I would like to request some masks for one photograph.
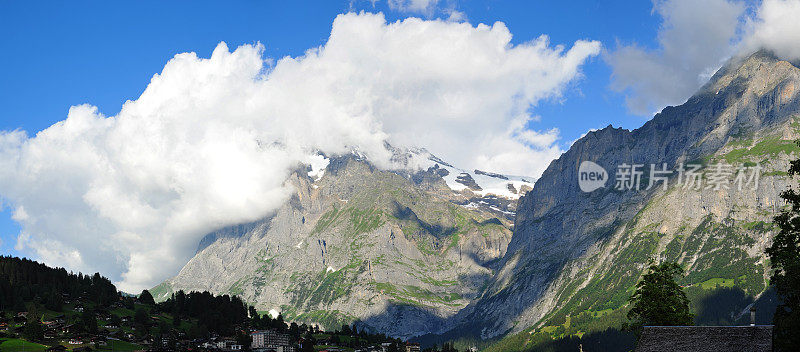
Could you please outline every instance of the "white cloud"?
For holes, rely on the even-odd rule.
[[[438,0],[387,0],[386,2],[390,9],[405,13],[413,13],[423,15],[430,18],[437,14],[442,18],[452,22],[462,22],[467,20],[467,16],[464,12],[457,10],[457,0],[450,0],[443,4]],[[371,0],[373,8],[378,0]]]
[[[653,51],[635,45],[624,45],[604,56],[613,69],[613,78],[612,89],[625,92],[628,110],[639,115],[649,115],[667,105],[675,105],[683,102],[700,87],[721,64],[733,53],[732,42],[736,37],[739,20],[746,8],[741,2],[722,0],[668,0],[654,2],[654,10],[663,20],[658,36],[659,47]]]
[[[446,12],[448,16],[447,20],[449,21],[456,22],[462,22],[467,21],[467,17],[466,13],[457,10],[453,8],[449,9],[447,9]]]
[[[222,42],[208,59],[191,53],[177,54],[151,81],[138,100],[126,102],[118,114],[107,118],[90,105],[73,106],[65,119],[31,137],[20,131],[0,132],[0,194],[15,207],[15,217],[22,227],[17,246],[32,251],[49,264],[87,272],[100,271],[115,280],[121,289],[132,292],[154,285],[177,271],[193,253],[201,236],[217,228],[260,218],[283,203],[292,190],[284,184],[288,174],[302,161],[313,160],[318,150],[332,155],[358,149],[381,168],[392,167],[383,141],[399,145],[424,147],[458,165],[536,177],[561,150],[555,145],[559,131],[531,131],[528,109],[540,100],[555,97],[579,76],[579,67],[601,49],[598,42],[578,41],[569,49],[550,45],[544,36],[521,45],[510,45],[511,33],[501,22],[491,26],[415,19],[387,24],[381,14],[345,14],[335,19],[328,43],[297,58],[285,57],[273,63],[262,56],[262,46],[243,45],[232,52]]]
[[[742,2],[731,0],[668,0],[654,2],[654,10],[664,19],[658,35],[659,49],[649,50],[633,45],[621,46],[614,51],[606,54],[605,59],[613,67],[613,78],[612,89],[624,92],[629,111],[641,115],[650,115],[668,105],[674,105],[682,103],[713,75],[716,70],[732,56],[748,55],[760,49],[766,49],[787,60],[800,60],[800,4],[799,0],[765,0],[755,4],[750,12]]]
[[[794,0],[764,0],[758,8],[755,18],[749,19],[746,26],[747,36],[742,45],[744,52],[751,52],[762,48],[772,51],[781,58],[791,60],[800,60],[800,13],[800,1]]]
[[[410,12],[425,14],[430,14],[434,11],[439,0],[386,0],[390,8],[397,11]]]

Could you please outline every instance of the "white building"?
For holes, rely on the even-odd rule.
[[[276,352],[294,352],[294,349],[290,342],[290,339],[288,334],[281,333],[274,330],[259,330],[251,333],[252,340],[251,347],[254,351],[263,351],[272,350]]]

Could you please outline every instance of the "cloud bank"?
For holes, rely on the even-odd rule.
[[[634,45],[622,45],[605,55],[605,59],[613,69],[612,89],[625,93],[628,110],[636,115],[649,116],[668,105],[676,105],[682,103],[707,81],[722,64],[733,55],[747,55],[761,49],[771,50],[784,59],[795,60],[800,58],[800,1],[796,0],[764,0],[753,7],[749,13],[746,3],[730,0],[667,0],[654,2],[654,11],[663,21],[658,33],[658,48],[651,50]]]
[[[344,14],[336,17],[327,43],[298,57],[285,57],[275,62],[263,57],[261,45],[244,45],[232,51],[222,42],[208,59],[189,52],[174,56],[152,80],[138,99],[124,103],[118,114],[106,117],[91,105],[72,106],[65,119],[31,137],[20,131],[0,132],[0,195],[14,207],[13,217],[22,227],[16,246],[51,264],[88,272],[100,271],[112,278],[122,290],[133,292],[152,286],[176,272],[190,258],[201,236],[218,228],[261,218],[285,202],[292,189],[284,181],[298,165],[314,161],[318,152],[334,154],[358,150],[380,167],[392,168],[384,140],[396,145],[425,147],[459,166],[538,176],[550,160],[560,154],[557,130],[535,131],[529,109],[543,99],[556,97],[579,76],[580,65],[600,51],[599,42],[577,41],[569,49],[550,45],[546,36],[520,45],[510,45],[511,34],[502,22],[491,26],[412,18],[388,24],[381,14]]]
[[[462,22],[467,20],[467,15],[463,12],[456,9],[458,5],[456,0],[441,1],[439,0],[386,0],[389,9],[403,13],[410,13],[422,15],[427,18],[431,18],[438,14],[443,16],[447,21],[458,22]],[[378,0],[370,0],[374,8],[377,1]]]
[[[654,10],[663,20],[658,36],[659,49],[655,50],[648,50],[635,45],[623,46],[606,56],[606,61],[613,67],[613,78],[612,89],[619,91],[627,91],[626,100],[627,107],[632,113],[646,116],[668,105],[682,102],[710,77],[708,70],[719,67],[725,58],[732,54],[730,39],[736,35],[739,17],[745,8],[741,3],[722,0],[692,0],[690,1],[659,1],[654,3]]]
[[[748,18],[745,28],[747,35],[743,41],[742,52],[751,52],[762,48],[772,51],[781,58],[789,60],[800,60],[800,12],[800,0],[765,0],[761,4],[754,18]]]
[[[389,7],[394,10],[401,11],[409,12],[426,13],[432,13],[436,6],[439,0],[387,0]]]

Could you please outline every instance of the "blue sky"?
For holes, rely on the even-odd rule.
[[[160,72],[166,62],[179,52],[195,52],[206,58],[220,41],[225,41],[230,47],[257,42],[263,43],[267,57],[299,56],[307,49],[325,44],[333,20],[337,14],[353,11],[383,12],[389,22],[411,16],[424,17],[442,17],[443,13],[424,14],[393,10],[383,3],[338,1],[286,2],[258,1],[228,1],[223,3],[204,1],[143,1],[19,2],[1,1],[0,9],[0,45],[5,48],[0,63],[5,69],[0,72],[0,130],[21,129],[32,135],[65,118],[69,106],[87,103],[97,106],[102,113],[108,116],[116,114],[124,101],[137,98],[155,73]],[[578,39],[600,40],[606,48],[620,42],[653,47],[660,20],[652,11],[653,4],[648,1],[588,1],[567,2],[537,1],[460,1],[451,5],[465,14],[470,24],[504,22],[513,34],[513,43],[526,42],[546,33],[554,44],[570,45]],[[611,68],[599,57],[595,57],[582,67],[584,78],[573,85],[559,101],[548,100],[533,109],[533,113],[542,117],[535,127],[539,129],[557,128],[561,130],[561,142],[564,146],[591,128],[599,128],[609,124],[631,128],[639,127],[647,118],[627,113],[622,94],[609,90]],[[20,255],[13,247],[20,227],[10,218],[10,210],[6,208],[0,215],[0,253]]]

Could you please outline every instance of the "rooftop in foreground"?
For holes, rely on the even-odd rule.
[[[713,352],[772,352],[772,325],[757,325],[753,326],[644,326],[636,348],[635,352]]]

